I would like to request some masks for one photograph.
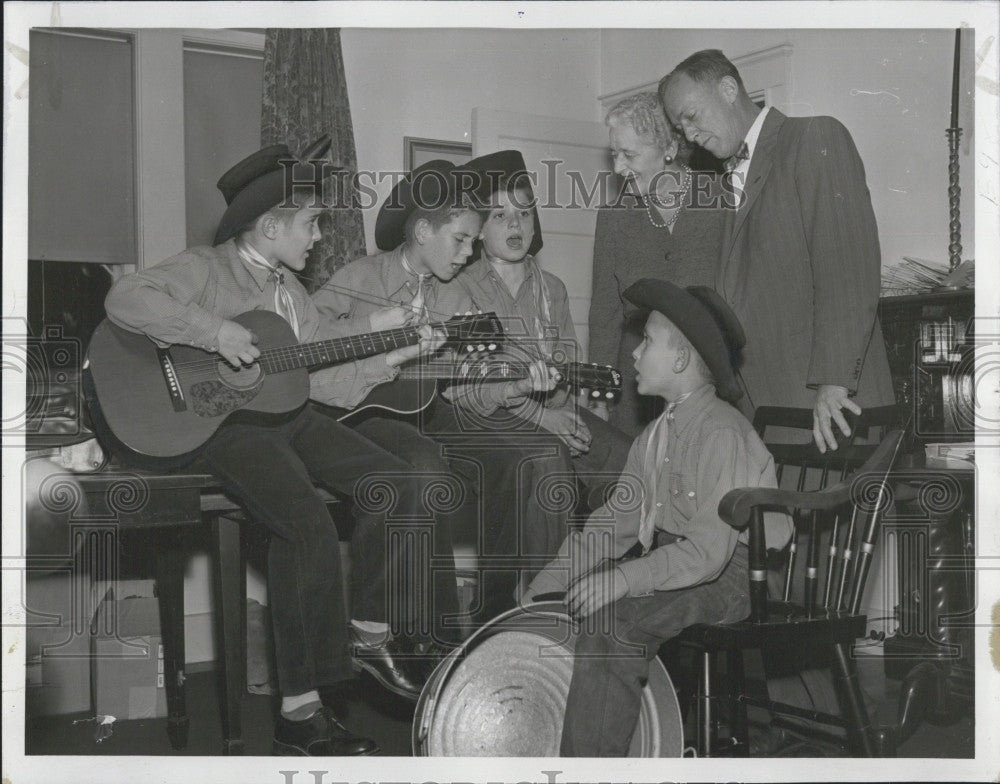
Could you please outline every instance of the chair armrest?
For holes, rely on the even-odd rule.
[[[851,499],[853,478],[818,491],[802,492],[772,488],[743,488],[735,489],[727,493],[720,502],[718,512],[722,520],[740,532],[749,525],[753,507],[774,507],[821,511],[835,508]]]
[[[792,508],[810,511],[820,511],[832,509],[852,499],[852,490],[859,481],[884,477],[889,469],[902,436],[902,431],[894,431],[887,436],[855,474],[842,481],[821,490],[806,492],[764,487],[740,488],[729,491],[720,502],[718,512],[722,520],[737,530],[741,531],[749,525],[752,508],[766,506]]]

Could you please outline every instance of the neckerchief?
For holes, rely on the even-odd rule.
[[[638,536],[644,553],[648,551],[653,541],[658,508],[657,503],[658,494],[657,489],[658,477],[667,454],[669,431],[668,422],[673,420],[676,407],[690,396],[695,390],[682,395],[675,401],[667,403],[663,413],[656,420],[647,443],[643,468],[645,493]]]
[[[286,319],[291,326],[297,338],[299,337],[299,326],[297,316],[292,298],[284,283],[284,271],[268,262],[260,252],[248,243],[237,241],[236,248],[242,260],[249,266],[268,271],[268,280],[274,282],[274,309],[276,313]]]

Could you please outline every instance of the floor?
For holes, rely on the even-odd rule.
[[[95,724],[84,714],[33,719],[26,724],[26,754],[75,755],[217,755],[221,749],[222,731],[217,704],[216,677],[213,670],[190,672],[186,685],[187,703],[191,723],[187,749],[175,752],[171,749],[167,736],[165,719],[114,722],[112,734],[99,743],[95,741]],[[348,707],[348,726],[376,738],[383,756],[411,756],[411,708],[386,696],[368,681],[350,684],[340,695]],[[974,720],[964,716],[952,726],[938,727],[925,723],[899,749],[898,756],[920,758],[961,758],[974,756]],[[859,662],[860,678],[876,723],[894,722],[899,683],[883,677],[881,658],[873,657]],[[273,697],[248,694],[243,702],[243,720],[246,755],[270,755],[273,720]]]

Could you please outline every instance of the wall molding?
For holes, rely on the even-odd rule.
[[[211,30],[191,29],[182,31],[183,47],[185,51],[190,51],[256,59],[262,59],[265,43],[265,37],[263,32],[258,33],[241,30]]]
[[[787,105],[789,97],[787,93],[791,79],[791,57],[795,48],[791,43],[785,42],[780,44],[751,52],[731,59],[743,78],[749,92],[753,94],[763,94],[768,105]],[[637,93],[647,91],[656,92],[661,76],[657,79],[600,95],[596,98],[605,112],[618,101]]]

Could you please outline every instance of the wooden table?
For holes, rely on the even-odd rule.
[[[245,563],[242,557],[237,507],[218,493],[216,480],[206,474],[156,474],[125,469],[75,475],[87,498],[88,526],[105,532],[112,552],[117,552],[118,533],[137,532],[150,538],[154,549],[155,575],[164,651],[164,668],[168,710],[168,735],[173,749],[183,749],[187,743],[189,724],[185,702],[184,578],[185,554],[180,539],[185,527],[211,524],[216,560],[214,572],[216,624],[221,633],[223,700],[222,706],[224,754],[242,754],[241,703],[245,677]],[[116,579],[117,558],[110,558],[108,579]]]

